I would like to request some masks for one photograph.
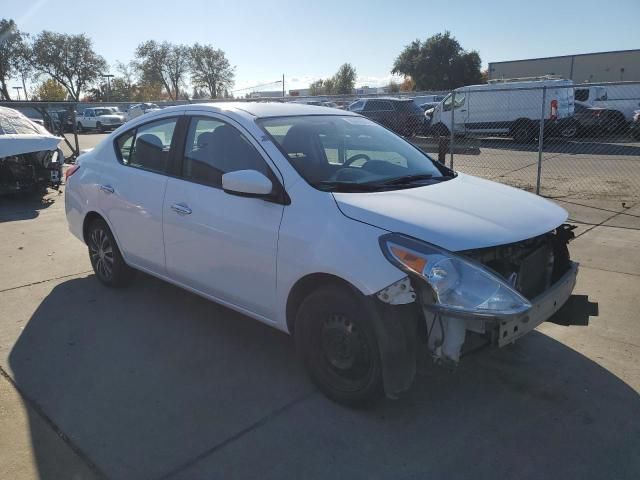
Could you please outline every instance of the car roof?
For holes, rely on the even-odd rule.
[[[262,118],[288,116],[319,115],[335,114],[344,115],[357,115],[343,110],[322,106],[310,105],[299,103],[263,102],[214,102],[216,103],[194,104],[189,105],[189,107],[201,107],[210,108],[217,111],[225,110],[240,111],[247,113],[255,117]]]
[[[411,98],[407,99],[407,98],[387,97],[373,97],[369,98],[362,99],[364,100],[382,100],[387,101],[406,102],[411,102],[414,100]]]

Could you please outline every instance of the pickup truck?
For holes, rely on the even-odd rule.
[[[97,107],[93,108],[86,108],[82,113],[78,115],[76,120],[78,133],[88,130],[96,130],[100,132],[104,132],[108,130],[114,130],[122,125],[127,121],[124,113],[114,113],[113,108],[103,107]]]

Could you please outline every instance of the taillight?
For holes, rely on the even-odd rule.
[[[558,101],[555,99],[551,101],[551,110],[550,119],[552,120],[556,120],[558,116]]]
[[[65,181],[70,177],[76,172],[79,170],[80,166],[79,164],[74,164],[67,168],[67,169],[65,172]]]

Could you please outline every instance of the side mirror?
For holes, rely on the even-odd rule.
[[[271,194],[273,190],[273,184],[265,175],[255,170],[239,170],[223,174],[222,179],[222,188],[226,193],[251,197],[263,197]]]

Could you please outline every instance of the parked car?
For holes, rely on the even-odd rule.
[[[568,80],[542,78],[538,80],[522,81],[492,81],[488,84],[460,87],[446,97],[434,110],[432,121],[432,128],[436,134],[448,136],[452,128],[456,134],[499,134],[511,136],[518,143],[532,142],[538,135],[542,112],[543,95],[546,103],[544,110],[544,124],[545,134],[562,136],[568,138],[574,137],[578,129],[573,118],[574,113],[573,82]]]
[[[579,297],[571,297],[579,267],[569,259],[568,241],[573,238],[566,211],[550,201],[518,189],[452,171],[394,133],[355,113],[289,103],[214,103],[171,107],[134,120],[116,131],[68,170],[65,205],[70,231],[88,245],[88,254],[97,278],[108,287],[127,286],[135,270],[141,270],[227,306],[292,335],[312,379],[329,398],[348,404],[367,402],[384,391],[392,398],[411,387],[415,375],[417,342],[424,342],[438,361],[458,363],[465,339],[478,336],[501,347],[514,342],[546,320],[584,321],[571,310]]]
[[[441,102],[447,96],[443,95],[437,95],[433,94],[435,95],[422,95],[414,97],[413,96],[413,100],[416,104],[420,106],[426,103],[437,104]]]
[[[358,100],[349,106],[349,110],[363,115],[383,125],[397,133],[406,136],[411,136],[424,130],[425,126],[424,112],[420,108],[412,99],[406,99],[378,97],[374,98],[367,98]]]
[[[48,111],[50,118],[54,121],[53,130],[54,133],[60,133],[60,128],[62,125],[62,132],[64,133],[73,132],[74,122],[71,114],[66,110],[58,110],[54,111]]]
[[[636,110],[633,115],[631,124],[630,125],[630,132],[632,137],[636,139],[640,140],[640,110]]]
[[[27,191],[40,191],[49,186],[57,189],[61,183],[64,160],[64,156],[58,145],[61,139],[53,135],[38,123],[34,122],[16,110],[0,106],[0,194],[13,193]]]
[[[91,108],[86,108],[76,119],[77,125],[77,129],[80,133],[86,130],[96,130],[100,132],[104,132],[108,130],[114,130],[126,122],[125,114],[117,114],[107,107],[93,107]]]
[[[127,111],[126,118],[127,120],[131,120],[147,113],[155,112],[161,109],[158,105],[151,103],[140,103],[142,104],[131,105]]]
[[[574,117],[577,122],[579,133],[583,135],[598,135],[604,133],[613,133],[618,132],[620,128],[617,111],[598,107],[592,107],[585,103],[576,101]]]
[[[610,116],[615,124],[611,131],[622,131],[632,119],[634,112],[640,105],[640,84],[631,82],[626,83],[622,83],[591,85],[584,85],[576,86],[574,95],[576,100],[585,103],[592,107],[597,107],[606,109],[616,113]]]

